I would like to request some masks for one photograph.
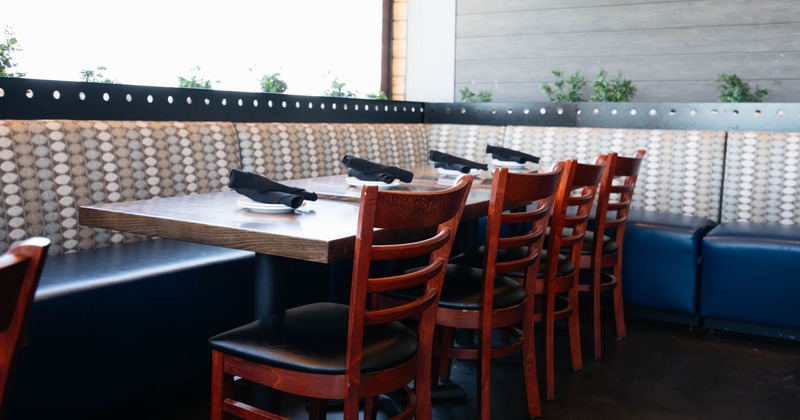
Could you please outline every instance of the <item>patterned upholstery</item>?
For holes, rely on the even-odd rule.
[[[800,133],[762,132],[729,132],[725,162],[725,174],[722,205],[722,221],[746,221],[760,223],[777,223],[787,225],[800,225],[800,162]]]
[[[486,154],[486,145],[502,146],[505,128],[501,126],[460,125],[452,124],[436,124],[428,126],[428,138],[429,148],[481,163],[489,163],[491,157]]]
[[[46,120],[0,120],[0,177],[3,187],[0,193],[0,252],[5,251],[12,242],[31,236],[46,236],[52,241],[49,254],[54,255],[142,239],[135,235],[79,226],[77,218],[78,206],[217,191],[226,188],[228,168],[238,166],[239,154],[232,124],[221,122],[146,122]]]
[[[542,157],[540,167],[544,168],[553,163],[570,157],[589,163],[599,154],[613,151],[630,157],[636,149],[643,149],[647,151],[638,180],[632,208],[697,216],[719,221],[726,133],[721,131],[695,131],[588,128],[538,127],[508,126],[505,135],[505,147],[517,149]]]
[[[236,128],[242,156],[242,170],[255,172],[276,180],[294,179],[341,174],[347,171],[340,161],[348,154],[379,163],[395,165],[404,168],[409,168],[426,162],[426,145],[425,128],[422,124],[344,124],[322,123],[236,123]]]

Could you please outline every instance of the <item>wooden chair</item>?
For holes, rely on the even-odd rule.
[[[507,169],[496,169],[493,176],[492,191],[489,205],[485,247],[482,253],[482,262],[479,266],[448,264],[436,319],[437,337],[433,356],[442,363],[434,365],[433,373],[445,378],[449,377],[449,367],[452,359],[467,359],[478,360],[477,396],[479,417],[483,419],[491,419],[491,360],[524,350],[523,365],[529,415],[533,417],[541,415],[541,410],[537,377],[533,326],[535,280],[548,222],[564,166],[559,162],[551,171],[541,174],[510,174]],[[453,329],[475,330],[478,337],[476,346],[471,348],[453,346]],[[419,298],[419,290],[380,295],[381,305]],[[525,250],[513,259],[498,261],[497,254],[508,248],[519,248]],[[503,343],[492,343],[493,332],[499,330],[507,333]],[[530,281],[521,283],[506,275],[509,271],[523,273],[525,279]],[[504,226],[509,233],[501,238]],[[523,211],[507,211],[519,208]]]
[[[613,305],[617,338],[626,337],[621,279],[622,279],[622,259],[623,243],[629,210],[639,171],[646,152],[638,149],[633,157],[623,157],[613,153],[609,154],[598,195],[593,230],[586,232],[580,266],[581,270],[589,275],[589,283],[579,285],[579,291],[590,293],[592,309],[594,353],[596,360],[602,358],[601,328],[601,292],[613,291]]]
[[[9,386],[9,378],[15,363],[15,359],[22,342],[21,338],[26,327],[28,318],[50,243],[48,239],[40,237],[35,237],[16,243],[4,254],[0,258],[0,419],[4,416]]]
[[[593,164],[582,164],[572,160],[567,161],[565,171],[551,217],[546,249],[543,254],[539,272],[537,292],[541,292],[540,313],[540,321],[544,326],[546,396],[547,400],[553,400],[555,395],[554,372],[554,333],[556,320],[567,319],[568,325],[572,370],[577,371],[582,370],[582,362],[578,305],[579,269],[585,232],[606,161],[606,156],[598,156]]]
[[[466,174],[451,188],[443,191],[422,193],[379,191],[376,186],[362,188],[354,257],[350,304],[314,303],[287,310],[211,338],[212,354],[212,419],[220,420],[225,412],[244,418],[275,419],[284,418],[233,398],[234,376],[281,391],[312,398],[311,414],[323,418],[327,399],[344,399],[344,419],[358,419],[360,398],[366,397],[365,413],[374,418],[377,396],[402,389],[409,393],[409,403],[395,418],[431,419],[431,361],[435,313],[453,240],[473,178]],[[399,260],[427,255],[428,264],[418,272],[374,278],[370,270],[371,262]],[[388,308],[370,309],[367,304],[370,295],[414,286],[424,287],[425,292],[418,299]],[[410,318],[419,319],[415,331],[399,321]],[[428,234],[419,240],[421,228]],[[407,385],[413,381],[415,385],[413,393]]]

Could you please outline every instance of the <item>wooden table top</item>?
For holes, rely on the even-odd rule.
[[[233,191],[86,206],[79,208],[79,221],[82,225],[207,244],[323,263],[327,263],[353,256],[360,189],[345,183],[344,175],[281,182],[317,192],[319,200],[305,202],[304,206],[290,213],[269,214],[254,212],[237,204],[237,199],[242,196]],[[464,220],[474,219],[487,213],[491,179],[476,178],[464,211]],[[411,184],[401,184],[393,189],[400,191],[430,191],[446,188],[452,184],[454,178],[439,178],[431,168],[427,171],[422,169]]]

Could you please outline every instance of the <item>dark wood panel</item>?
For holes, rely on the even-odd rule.
[[[800,22],[800,9],[796,0],[774,0],[766,2],[735,2],[723,0],[708,0],[676,3],[667,3],[617,4],[587,8],[569,9],[563,8],[547,10],[513,11],[481,14],[461,15],[457,17],[457,38],[477,37],[492,37],[504,35],[562,34],[661,29],[679,29],[726,26],[741,26]]]

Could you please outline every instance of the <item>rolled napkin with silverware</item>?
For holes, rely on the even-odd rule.
[[[345,155],[342,162],[349,170],[348,175],[364,181],[377,181],[391,184],[396,178],[403,182],[408,183],[412,181],[414,175],[412,172],[393,166],[380,164],[350,155]]]
[[[473,169],[488,170],[488,165],[465,159],[445,153],[431,149],[429,151],[429,160],[434,161],[434,167],[439,168],[458,171],[464,173],[468,173]]]
[[[228,186],[237,192],[255,201],[268,204],[283,204],[293,208],[298,208],[305,200],[316,201],[317,197],[316,193],[307,191],[301,188],[291,187],[274,181],[262,175],[243,171],[236,169],[232,169],[229,174],[229,181]]]
[[[501,161],[508,161],[522,164],[527,162],[538,163],[540,159],[539,157],[514,150],[497,146],[487,145],[486,150],[486,154],[491,154],[494,159]]]

